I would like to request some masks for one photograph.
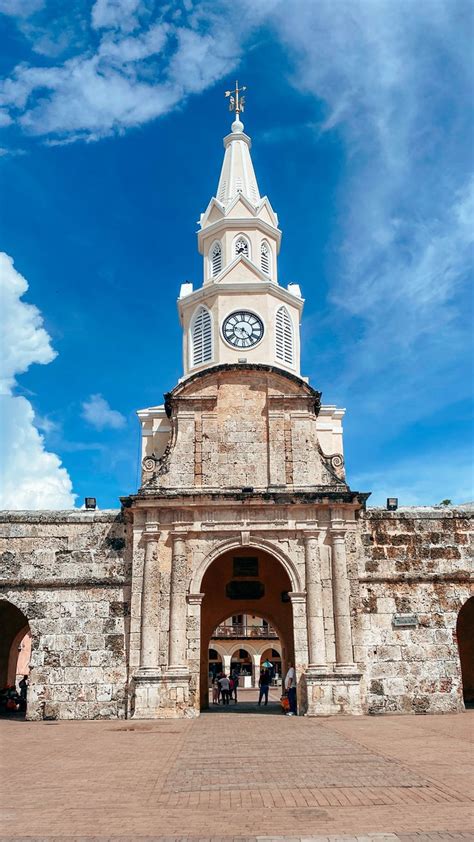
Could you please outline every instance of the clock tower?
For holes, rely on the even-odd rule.
[[[351,490],[346,482],[342,444],[342,409],[320,403],[321,394],[300,373],[300,320],[304,304],[298,284],[279,283],[278,260],[281,238],[277,216],[267,196],[261,196],[250,154],[251,140],[244,131],[242,89],[227,92],[236,117],[224,141],[224,158],[216,193],[199,219],[198,247],[203,259],[203,283],[195,290],[190,282],[182,285],[177,305],[183,332],[183,377],[165,397],[165,403],[138,411],[142,434],[142,473],[139,491],[125,500],[133,541],[130,643],[130,665],[134,671],[130,690],[134,717],[195,716],[208,705],[209,643],[220,623],[233,615],[258,614],[279,631],[283,669],[293,663],[297,672],[298,712],[316,715],[360,711],[360,672],[354,658],[349,569],[354,570],[353,540],[357,514],[368,496]]]
[[[299,329],[303,303],[299,286],[293,283],[283,286],[278,283],[278,258],[281,240],[278,218],[267,196],[261,197],[251,158],[251,139],[245,132],[240,116],[243,98],[237,99],[238,84],[231,103],[237,109],[230,133],[224,139],[224,157],[216,194],[210,201],[199,222],[198,247],[203,259],[203,285],[195,291],[190,283],[182,284],[178,305],[183,334],[183,366],[185,376],[213,366],[236,363],[268,364],[300,376],[300,352]]]

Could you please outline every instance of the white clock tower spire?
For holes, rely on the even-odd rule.
[[[236,82],[235,90],[226,92],[230,108],[235,114],[230,133],[224,139],[225,152],[217,192],[200,218],[198,237],[198,248],[203,257],[203,287],[194,291],[191,284],[183,284],[178,304],[183,333],[183,359],[185,376],[213,366],[232,363],[263,364],[282,368],[300,377],[300,355],[299,326],[303,303],[298,285],[290,283],[286,289],[278,284],[278,257],[281,239],[278,218],[266,196],[261,197],[250,153],[251,141],[240,118],[245,106],[244,91]]]

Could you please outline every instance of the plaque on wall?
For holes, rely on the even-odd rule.
[[[418,619],[417,615],[413,614],[395,614],[392,618],[392,625],[395,627],[416,627],[418,624]]]
[[[231,581],[226,586],[226,594],[227,598],[235,600],[246,600],[261,599],[264,595],[265,591],[264,584],[258,581]]]
[[[248,577],[253,576],[258,577],[258,557],[233,557],[233,577]]]

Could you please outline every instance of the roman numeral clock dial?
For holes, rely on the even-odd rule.
[[[222,327],[222,331],[223,337],[227,343],[237,348],[249,348],[257,344],[262,339],[264,332],[264,327],[263,322],[259,317],[252,313],[247,311],[236,311],[228,316],[224,321]]]

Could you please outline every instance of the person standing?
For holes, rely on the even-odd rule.
[[[289,705],[289,710],[286,715],[297,715],[296,683],[296,673],[294,665],[292,661],[290,661],[288,670],[285,679],[285,688],[287,693]]]
[[[238,673],[235,669],[232,674],[233,684],[234,699],[234,703],[237,703],[237,693],[239,682],[239,675]]]
[[[224,673],[219,680],[223,705],[229,704],[230,687],[230,683],[228,679]]]
[[[260,706],[263,698],[265,699],[264,703],[265,707],[268,703],[268,697],[270,681],[271,680],[269,670],[265,669],[260,675],[259,682],[259,696],[258,705]]]

